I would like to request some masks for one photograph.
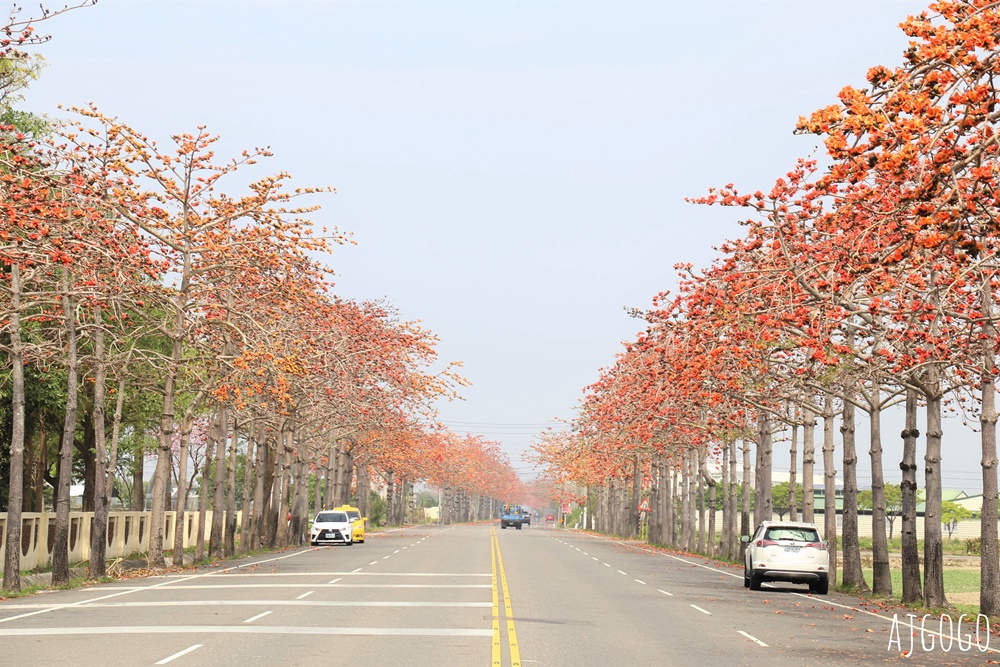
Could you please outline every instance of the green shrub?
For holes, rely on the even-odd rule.
[[[370,495],[369,516],[368,514],[369,523],[373,526],[384,526],[386,522],[386,501],[376,492],[372,491]]]
[[[969,554],[976,555],[981,555],[981,540],[980,536],[975,538],[968,538],[964,540],[965,553]]]

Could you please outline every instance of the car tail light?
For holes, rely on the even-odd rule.
[[[779,542],[771,540],[764,539],[758,540],[757,545],[758,547],[777,546],[779,545]]]
[[[820,541],[821,542],[809,542],[806,546],[814,548],[820,550],[827,550],[827,546],[824,542]]]

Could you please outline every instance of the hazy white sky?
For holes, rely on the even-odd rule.
[[[338,274],[337,293],[357,299],[386,298],[408,319],[418,319],[443,339],[438,351],[445,360],[463,360],[472,384],[465,401],[441,406],[441,416],[458,431],[469,430],[500,440],[521,472],[531,471],[519,458],[542,424],[572,416],[583,389],[641,327],[622,307],[647,307],[653,295],[675,285],[675,262],[706,266],[716,255],[713,246],[739,233],[736,211],[702,209],[682,201],[731,181],[748,189],[764,188],[815,148],[815,138],[791,135],[797,117],[832,102],[843,85],[861,84],[868,66],[898,63],[906,44],[897,23],[926,5],[916,0],[755,0],[690,2],[623,0],[101,0],[96,7],[71,12],[41,25],[54,39],[39,49],[50,65],[29,93],[25,108],[59,115],[56,105],[91,103],[163,142],[202,123],[222,137],[220,156],[267,144],[275,154],[257,174],[288,170],[299,185],[334,186],[315,221],[353,232],[359,246],[338,249],[329,261]],[[945,458],[945,486],[975,487],[977,455]],[[886,426],[887,446],[895,446],[897,432]]]

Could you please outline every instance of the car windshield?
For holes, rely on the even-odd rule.
[[[317,515],[315,523],[348,522],[347,514],[342,512],[325,512]]]
[[[772,540],[786,540],[810,542],[818,542],[820,541],[816,530],[807,528],[778,527],[768,528],[765,539]]]

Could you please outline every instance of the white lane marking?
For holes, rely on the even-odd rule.
[[[610,564],[606,563],[602,563],[604,566],[611,567]]]
[[[598,561],[599,559],[600,558],[594,557],[592,557],[593,560]]]
[[[755,637],[743,631],[738,631],[739,634],[749,639],[754,642],[763,647],[768,647],[768,645]]]
[[[159,665],[163,665],[168,663],[175,659],[183,656],[203,646],[202,644],[196,644],[185,649],[159,661],[153,664]]]
[[[583,555],[585,555],[589,556],[589,553],[585,552],[582,552]]]
[[[395,554],[397,554],[401,551],[398,549],[393,552]]]
[[[644,585],[647,583],[643,581],[638,579],[634,579],[636,582]]]
[[[85,605],[79,608],[91,609],[106,608],[140,608],[210,606],[274,606],[357,607],[416,607],[473,608],[490,607],[492,602],[384,601],[351,601],[339,600],[325,601],[319,600],[301,601],[302,596],[293,600],[176,600],[167,601],[98,603]],[[309,591],[306,596],[316,591]]]
[[[581,549],[577,547],[574,548],[578,551],[581,551]]]
[[[382,559],[386,559],[390,557],[390,555],[385,555],[387,556],[383,556]]]
[[[666,591],[664,591],[660,589],[658,589],[658,593],[659,592],[668,596],[669,596],[673,597],[674,595],[673,594]]]
[[[707,615],[712,615],[711,613],[704,609],[696,605],[692,604],[688,606],[690,606],[694,609],[698,611]]]
[[[335,584],[343,579],[341,578],[337,578],[328,582],[328,584]]]
[[[265,634],[314,635],[415,636],[492,637],[492,629],[458,628],[395,628],[373,627],[320,627],[284,626],[242,626],[146,626],[78,627],[19,628],[0,629],[0,636],[56,636],[79,635],[159,634]]]
[[[369,565],[373,565],[378,563],[377,559],[376,561],[373,561],[369,563]]]
[[[627,573],[621,570],[617,570],[619,574],[626,575],[627,577]]]
[[[348,583],[328,584],[305,583],[299,584],[291,583],[289,584],[242,584],[237,586],[217,585],[193,585],[184,587],[184,590],[196,590],[219,589],[228,590],[262,588],[278,588],[282,589],[297,588],[326,588],[330,587],[345,588],[487,588],[491,588],[491,584],[352,584]]]
[[[224,578],[228,580],[240,577],[274,579],[288,577],[355,576],[365,577],[477,577],[488,578],[493,576],[489,573],[452,573],[430,572],[361,572],[362,568],[358,568],[352,572],[340,571],[318,571],[287,573],[245,573],[233,574]],[[128,587],[132,590],[145,590],[145,587]],[[118,587],[114,590],[120,590],[124,587]],[[375,561],[370,564],[375,564],[379,561]]]
[[[76,607],[80,605],[121,596],[136,592],[157,590],[174,583],[178,583],[223,574],[238,569],[289,558],[312,552],[311,548],[281,556],[243,564],[213,572],[179,577],[148,586],[138,587],[131,587],[114,593],[72,603],[50,605],[28,613],[4,618],[0,618],[1,623],[59,610]]]
[[[301,600],[308,596],[313,594],[316,591],[308,591],[297,597],[296,600]]]
[[[252,617],[244,621],[244,623],[251,623],[272,613],[272,611],[267,611]]]

